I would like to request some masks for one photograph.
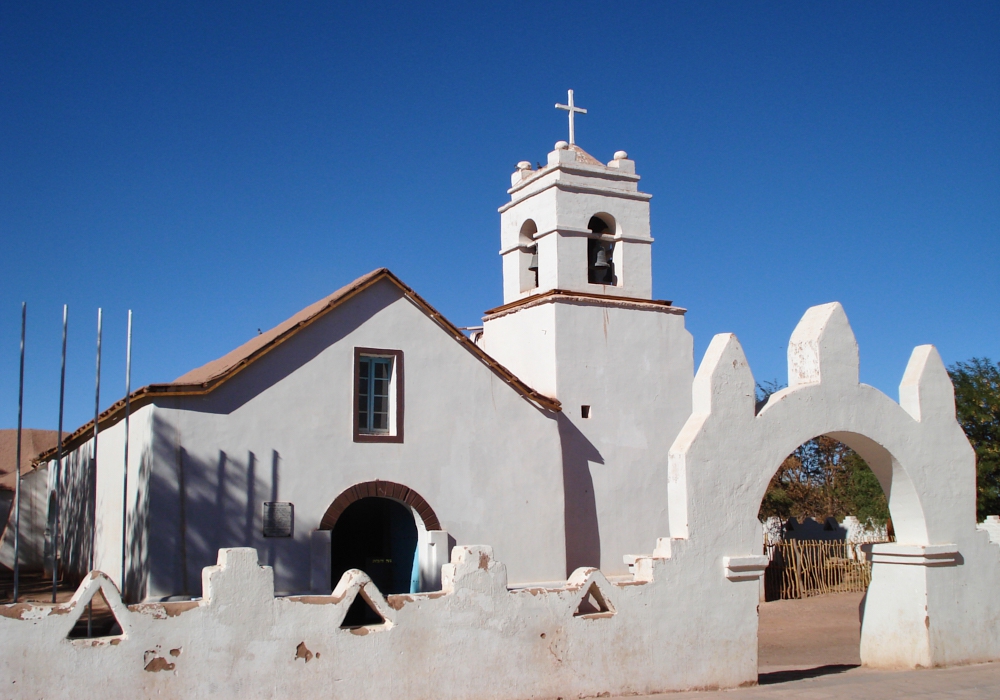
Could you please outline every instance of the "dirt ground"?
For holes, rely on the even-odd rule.
[[[828,666],[852,666],[861,664],[859,652],[860,638],[860,618],[859,609],[863,593],[839,593],[794,600],[784,600],[762,603],[759,607],[759,671],[763,674]]]
[[[642,696],[648,700],[993,700],[1000,698],[1000,663],[901,671],[884,671],[861,667],[859,654],[860,636],[859,607],[864,594],[848,593],[759,604],[759,685],[729,690],[699,691]]]

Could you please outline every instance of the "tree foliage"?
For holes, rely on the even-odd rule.
[[[967,361],[956,363],[947,369],[955,388],[957,419],[976,452],[977,460],[977,516],[981,522],[987,515],[1000,514],[1000,363],[994,363],[987,358],[973,358]]]
[[[887,500],[875,475],[861,457],[846,445],[828,436],[818,436],[800,446],[782,462],[770,482],[759,511],[759,518],[763,520],[773,515],[783,519],[811,517],[820,521],[830,516],[840,520],[849,515],[855,515],[860,521],[884,527],[889,521]],[[762,406],[770,395],[782,387],[775,381],[757,385],[757,404]]]
[[[830,516],[840,520],[849,515],[855,515],[860,521],[883,527],[888,521],[889,515],[886,497],[876,477],[864,460],[848,446],[828,436],[819,436],[803,444],[782,462],[770,482],[759,512],[760,519],[777,516],[783,519],[811,517],[821,522]]]
[[[806,442],[783,461],[770,483],[760,509],[761,519],[771,516],[821,519],[830,516],[856,515],[860,520],[880,525],[885,524],[889,516],[885,496],[875,476],[861,458],[848,447],[825,435]],[[977,459],[977,517],[981,522],[987,515],[1000,514],[1000,365],[987,358],[974,358],[949,366],[948,372],[955,388],[957,418],[975,451]],[[756,385],[758,407],[762,407],[770,395],[783,387],[776,381]]]

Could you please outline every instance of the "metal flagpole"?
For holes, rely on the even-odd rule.
[[[95,406],[93,436],[93,443],[90,479],[90,493],[91,505],[89,509],[91,517],[90,571],[93,571],[95,562],[96,526],[97,475],[99,418],[101,367],[102,309],[98,307],[97,322],[97,342],[95,392]],[[88,607],[88,638],[92,633],[92,613],[93,601],[92,597]]]
[[[127,531],[128,499],[128,469],[129,445],[130,395],[131,356],[132,344],[132,310],[128,310],[126,367],[126,385],[124,429],[125,431],[124,446],[123,493],[122,526],[121,571],[120,588],[123,598],[125,598],[126,572],[127,568],[126,561],[128,536]]]
[[[19,532],[21,485],[21,459],[24,370],[26,315],[26,302],[22,302],[22,320],[20,350],[20,362],[17,433],[16,439],[15,484],[14,519],[13,603],[17,603],[19,594]]]
[[[58,583],[59,553],[59,526],[60,486],[63,452],[63,421],[67,336],[68,320],[68,306],[64,303],[63,314],[62,353],[59,405],[57,463],[54,481],[54,524],[52,538],[52,603],[56,603]]]

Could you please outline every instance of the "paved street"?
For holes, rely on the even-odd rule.
[[[832,673],[830,668],[814,671],[825,675],[773,683],[778,677],[762,678],[766,685],[723,691],[673,693],[642,697],[668,700],[708,700],[719,698],[730,700],[794,699],[799,700],[846,700],[931,699],[960,698],[964,700],[997,700],[1000,696],[1000,663],[948,668],[893,672],[870,670],[858,667]],[[799,675],[812,675],[806,671]]]
[[[858,610],[863,594],[835,594],[804,599],[769,602],[760,605],[759,651],[760,673],[758,686],[724,691],[674,693],[643,697],[676,700],[708,700],[716,698],[731,700],[760,700],[786,698],[800,700],[880,700],[898,698],[935,699],[1000,700],[1000,663],[906,671],[879,671],[859,667],[860,619]]]

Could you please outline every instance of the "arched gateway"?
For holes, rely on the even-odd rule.
[[[996,569],[997,553],[975,522],[975,455],[955,417],[953,387],[937,351],[931,346],[916,347],[904,374],[898,404],[874,388],[858,382],[858,347],[843,308],[837,303],[810,308],[795,329],[788,347],[789,385],[756,411],[754,381],[738,339],[728,333],[714,337],[693,384],[693,412],[669,452],[669,517],[674,556],[716,567],[719,573],[710,595],[734,601],[726,619],[731,640],[739,639],[748,678],[756,671],[758,581],[766,564],[757,512],[769,481],[784,457],[806,440],[825,434],[850,446],[869,464],[886,494],[898,542],[872,546],[873,573],[864,608],[860,657],[866,665],[885,667],[932,666],[981,655],[982,645],[969,639],[995,636],[990,619],[958,614],[975,608],[970,599],[980,593],[962,585],[963,562],[982,561],[986,567]]]

